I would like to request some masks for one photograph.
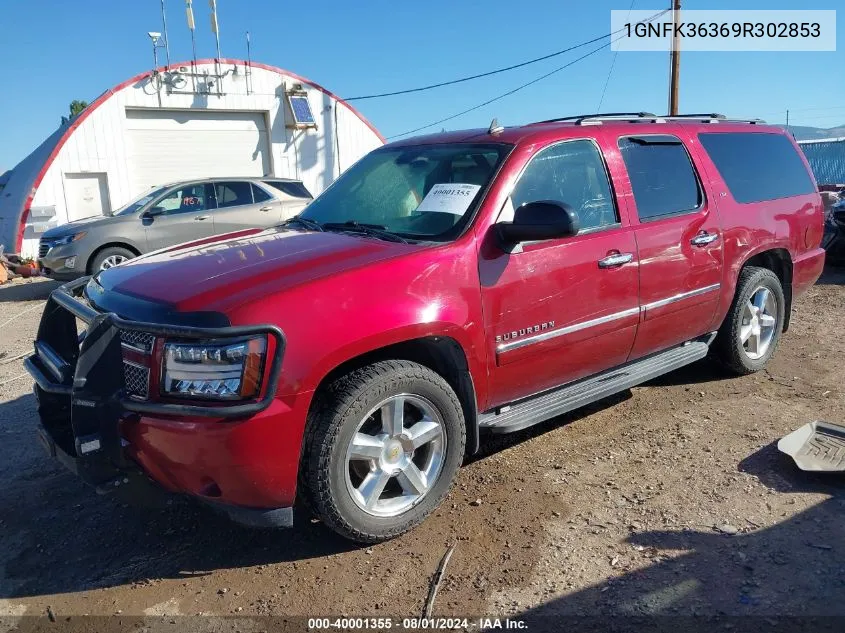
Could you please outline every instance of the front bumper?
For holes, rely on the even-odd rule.
[[[39,256],[37,261],[42,271],[45,275],[58,280],[73,280],[85,275],[87,260],[83,253],[78,252],[78,244],[74,243],[64,245],[50,246],[44,256]],[[72,260],[72,266],[67,265],[69,260]]]
[[[87,279],[81,279],[56,289],[48,300],[35,343],[35,354],[24,361],[28,372],[34,377],[40,423],[39,435],[48,452],[101,493],[119,496],[123,501],[148,504],[165,492],[190,494],[212,503],[245,524],[274,526],[291,524],[300,443],[290,441],[304,425],[303,398],[275,399],[285,340],[281,331],[273,326],[205,328],[130,321],[111,313],[97,312],[79,295]],[[124,354],[121,332],[144,332],[159,337],[195,339],[263,333],[269,336],[273,355],[261,399],[245,403],[214,406],[200,406],[138,398],[127,391],[123,372]],[[78,335],[77,318],[87,325]]]

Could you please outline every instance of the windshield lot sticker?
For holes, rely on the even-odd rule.
[[[450,183],[435,184],[416,209],[417,212],[438,212],[461,216],[465,213],[470,204],[481,187],[473,184]]]

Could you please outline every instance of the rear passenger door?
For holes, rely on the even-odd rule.
[[[278,222],[274,217],[274,207],[270,204],[255,202],[253,197],[252,182],[239,180],[214,182],[214,188],[216,193],[217,209],[214,214],[214,233],[218,235],[249,228],[264,227],[270,226]],[[275,211],[277,217],[279,212]]]
[[[618,136],[617,144],[626,174],[619,186],[630,190],[629,199],[635,212],[631,214],[638,249],[641,319],[630,360],[662,350],[713,330],[715,314],[719,299],[723,260],[723,243],[720,222],[714,201],[708,199],[699,172],[680,137],[674,133],[645,134]]]

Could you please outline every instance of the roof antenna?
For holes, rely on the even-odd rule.
[[[488,134],[493,135],[497,135],[504,131],[504,126],[499,125],[497,118],[493,118],[490,125],[488,129]]]

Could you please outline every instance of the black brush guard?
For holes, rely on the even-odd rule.
[[[126,455],[118,424],[123,419],[130,423],[133,415],[144,414],[210,417],[225,420],[243,418],[267,408],[273,400],[280,373],[285,341],[282,331],[274,326],[245,326],[210,328],[175,326],[126,320],[113,313],[96,311],[84,298],[83,290],[89,278],[83,278],[60,287],[51,293],[42,316],[34,346],[36,353],[24,360],[26,369],[34,379],[40,421],[39,438],[50,454],[102,494],[114,494],[134,503],[157,504],[166,496]],[[143,400],[126,394],[120,330],[138,331],[172,339],[193,340],[266,334],[276,341],[265,394],[260,400],[236,404],[209,404],[205,406]],[[88,325],[83,333],[77,333],[77,317]]]

